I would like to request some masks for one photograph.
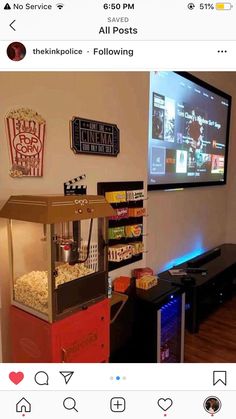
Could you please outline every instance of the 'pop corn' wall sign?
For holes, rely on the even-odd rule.
[[[44,151],[45,129],[46,123],[43,117],[36,112],[28,108],[21,108],[10,111],[6,116],[7,135],[10,149],[11,165],[10,175],[13,177],[39,177],[43,175],[43,157]]]

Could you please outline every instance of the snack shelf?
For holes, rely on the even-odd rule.
[[[143,217],[146,215],[138,216],[127,216],[124,214],[122,214],[122,218],[118,219],[108,219],[108,228],[113,229],[131,226],[137,226],[138,229],[142,225],[142,233],[136,237],[129,237],[125,236],[118,238],[108,238],[108,246],[124,245],[131,244],[137,242],[143,242]],[[98,183],[98,194],[106,196],[107,192],[109,197],[113,198],[111,194],[120,193],[120,198],[128,193],[143,191],[144,185],[143,181],[135,181],[133,182],[104,182]],[[133,200],[127,199],[120,202],[113,202],[109,201],[110,205],[115,209],[120,209],[124,208],[124,213],[126,209],[143,208],[145,197],[141,199]],[[108,262],[108,271],[111,271],[138,261],[143,259],[143,251],[126,259]]]

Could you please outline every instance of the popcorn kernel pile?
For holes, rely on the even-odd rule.
[[[48,275],[47,271],[33,271],[18,278],[17,277],[14,287],[14,298],[16,301],[21,303],[45,314],[49,313],[48,312]],[[58,274],[55,279],[55,284],[56,288],[60,285],[64,283],[69,282],[73,280],[90,274],[94,272],[93,270],[84,266],[84,264],[76,264],[72,266],[66,263],[56,268]]]

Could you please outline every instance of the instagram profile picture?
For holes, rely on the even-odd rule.
[[[214,414],[219,412],[221,408],[221,400],[214,396],[211,396],[206,399],[205,400],[203,404],[204,408],[207,412],[213,416]]]
[[[10,60],[15,61],[21,61],[26,55],[26,49],[24,45],[20,42],[12,42],[7,48],[7,55]]]

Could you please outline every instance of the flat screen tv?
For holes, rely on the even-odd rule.
[[[228,146],[231,102],[231,96],[210,85],[188,73],[182,72],[157,71],[150,73],[149,126],[148,151],[148,190],[163,189],[172,189],[198,186],[221,185],[226,183]]]

